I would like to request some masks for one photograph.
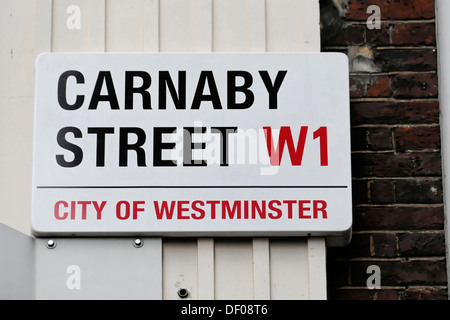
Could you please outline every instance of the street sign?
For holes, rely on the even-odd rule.
[[[66,236],[96,235],[203,236],[326,236],[346,244],[350,237],[352,220],[348,64],[346,55],[334,53],[198,53],[86,54],[55,53],[42,55],[37,59],[32,221],[35,236],[61,235]]]

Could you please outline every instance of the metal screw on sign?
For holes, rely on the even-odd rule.
[[[49,249],[54,249],[56,246],[56,242],[53,240],[48,240],[46,244],[46,247]]]
[[[189,291],[188,290],[184,288],[180,288],[177,293],[179,294],[177,295],[181,298],[187,298],[189,294]]]
[[[135,239],[133,243],[134,247],[138,248],[142,247],[144,243],[143,242],[141,239]]]

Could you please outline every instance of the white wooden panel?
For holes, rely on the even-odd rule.
[[[26,234],[30,234],[31,191],[32,156],[33,118],[33,98],[1,98],[0,100],[0,159],[0,201],[1,205],[0,216],[1,222],[18,230]]]
[[[268,238],[253,238],[253,283],[254,299],[261,300],[266,300],[270,299],[270,243]]]
[[[271,299],[295,300],[294,299],[304,300],[309,298],[309,273],[308,256],[307,239],[294,240],[288,239],[272,239],[270,245],[270,251],[271,259],[270,265],[271,287]]]
[[[96,1],[84,0],[75,1],[71,0],[59,0],[57,1],[52,1],[51,38],[51,47],[47,51],[58,52],[100,52],[104,51],[105,43],[105,0],[100,0]],[[44,15],[41,23],[45,24],[45,19],[49,18]]]
[[[34,66],[34,15],[35,9],[34,2],[22,0],[16,1],[1,1],[0,20],[0,68],[1,72],[0,81],[0,97],[28,97],[33,96],[34,88],[33,84]]]
[[[143,46],[145,52],[159,52],[159,0],[144,0],[144,16],[143,39]]]
[[[252,244],[251,239],[216,239],[215,244],[215,298],[220,300],[224,299],[237,300],[253,299],[253,295]]]
[[[198,298],[202,300],[213,300],[215,297],[214,292],[215,284],[214,255],[215,257],[214,239],[206,238],[205,239],[199,238],[197,242],[198,246],[198,274],[197,272],[198,280]]]
[[[53,4],[53,0],[42,0],[38,1],[35,1],[36,8],[35,17],[35,30],[34,28],[35,36],[35,57],[44,52],[51,52],[52,43],[52,17],[53,9],[52,11]]]
[[[241,52],[250,51],[251,46],[250,39],[250,0],[215,0],[213,8],[213,19],[214,23],[213,34],[213,51],[229,52]]]
[[[318,1],[314,0],[305,1],[293,0],[266,0],[267,20],[267,51],[284,52],[320,51],[319,19],[317,14],[317,19],[311,19],[318,11]],[[314,45],[319,44],[319,46]]]
[[[211,39],[211,5],[210,0],[164,0],[159,2],[160,13],[159,22],[160,30],[159,37],[160,51],[165,52],[186,52],[211,51],[204,47],[207,43],[204,39]]]
[[[309,276],[309,299],[314,300],[326,300],[327,296],[327,292],[326,287],[327,287],[326,266],[326,249],[325,238],[308,238],[308,254]]]
[[[197,243],[196,239],[182,239],[181,241],[176,239],[165,239],[163,243],[163,299],[168,299],[172,300],[181,298],[178,295],[178,290],[183,289],[187,289],[189,292],[187,299],[198,299],[197,288]]]
[[[108,0],[106,7],[106,52],[143,52],[144,36],[144,1],[140,0],[127,1],[119,0]]]

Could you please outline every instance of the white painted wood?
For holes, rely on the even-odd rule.
[[[270,255],[271,299],[276,300],[307,300],[309,297],[309,273],[308,256],[307,239],[272,239],[270,245]]]
[[[270,261],[269,238],[254,238],[252,242],[253,246],[253,285],[254,299],[261,300],[270,300]]]
[[[0,63],[0,146],[0,202],[2,206],[0,221],[30,235],[29,226],[32,146],[34,78],[34,58],[41,52],[57,51],[122,52],[209,52],[320,51],[319,10],[318,0],[136,0],[131,1],[113,0],[35,0],[2,0],[0,4]],[[162,244],[163,266],[163,299],[178,299],[177,290],[185,287],[190,293],[187,299],[326,299],[326,277],[325,266],[326,248],[324,239],[213,239],[204,239],[165,239]],[[79,29],[69,29],[67,7],[74,4],[80,6],[81,22]]]
[[[163,275],[163,299],[170,300],[180,299],[177,292],[181,289],[187,289],[189,292],[187,299],[198,299],[197,286],[197,239],[182,239],[181,241],[178,239],[165,239],[163,242],[163,248],[162,252],[163,258],[163,265],[162,269]]]
[[[215,298],[219,300],[244,300],[253,299],[253,285],[252,281],[253,277],[252,262],[253,262],[252,251],[252,239],[239,239],[225,238],[225,239],[215,239]]]
[[[145,52],[159,52],[159,0],[144,0],[144,13],[143,36],[143,47]]]
[[[106,52],[143,52],[143,44],[144,32],[143,28],[144,24],[143,20],[144,6],[144,2],[141,0],[130,1],[114,0],[108,0],[106,7]]]
[[[36,6],[35,11],[35,44],[34,42],[35,50],[35,56],[37,57],[40,53],[47,52],[51,52],[52,32],[52,12],[53,0],[42,0],[34,2]]]
[[[250,0],[250,17],[249,21],[250,35],[250,51],[255,52],[266,52],[266,0]]]
[[[308,253],[309,275],[309,300],[327,300],[327,295],[326,258],[326,247],[325,238],[316,237],[314,238],[308,238]]]
[[[198,253],[198,275],[197,273],[198,281],[198,299],[205,300],[212,300],[215,298],[214,293],[215,286],[214,261],[215,252],[214,243],[214,239],[206,238],[199,238],[197,241]]]
[[[88,17],[90,30],[88,39],[89,49],[90,52],[105,52],[106,48],[106,0],[98,0],[94,1],[89,1],[89,9],[86,15]]]

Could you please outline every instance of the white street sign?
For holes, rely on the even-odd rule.
[[[43,54],[37,60],[32,222],[33,231],[38,236],[130,235],[169,236],[327,236],[339,243],[347,243],[350,237],[352,221],[348,63],[345,55],[334,53],[252,53],[82,54]]]

